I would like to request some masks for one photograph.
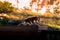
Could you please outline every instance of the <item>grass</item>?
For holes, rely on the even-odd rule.
[[[60,29],[60,26],[56,24],[46,24],[49,26]]]
[[[60,29],[60,25],[54,24],[44,24],[42,25],[47,25],[49,27],[56,28]]]

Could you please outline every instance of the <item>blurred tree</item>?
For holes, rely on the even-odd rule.
[[[55,16],[59,17],[60,15],[60,11],[59,7],[55,7],[54,10],[54,12]]]
[[[12,12],[14,7],[13,7],[11,3],[7,2],[0,2],[0,13],[8,13]]]

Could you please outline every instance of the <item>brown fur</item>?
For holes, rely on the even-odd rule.
[[[39,22],[39,17],[30,17],[32,18],[27,18],[27,19],[23,21],[28,22],[30,22],[28,23],[35,21],[33,20],[37,21],[38,20]]]

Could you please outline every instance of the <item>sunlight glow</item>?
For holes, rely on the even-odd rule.
[[[30,1],[32,0],[19,0],[18,7],[21,8],[26,7],[30,7]]]
[[[39,11],[37,12],[43,14],[46,12],[46,7],[45,6]]]
[[[30,4],[31,0],[18,0],[18,7],[19,9],[25,7],[30,7]],[[17,0],[0,0],[0,1],[4,2],[2,1],[7,1],[11,3],[13,3],[11,4],[15,7],[17,7]]]
[[[57,5],[56,4],[59,2],[58,6],[60,6],[60,2],[58,0],[56,2],[53,3],[53,5],[50,5],[51,4],[47,5],[48,1],[50,1],[50,0],[46,0],[44,1],[44,0],[41,0],[39,1],[37,0],[37,2],[35,2],[32,4],[32,7],[30,7],[30,3],[32,0],[18,0],[18,2],[17,2],[17,0],[0,0],[1,1],[3,2],[3,1],[8,1],[8,2],[11,2],[14,7],[18,7],[19,10],[21,8],[21,9],[24,9],[24,7],[31,9],[32,12],[37,12],[38,13],[44,14],[47,11],[47,7],[50,7],[48,8],[50,12],[54,13],[54,7],[57,7]],[[38,3],[40,6],[38,6]],[[19,3],[17,4],[17,3]],[[17,6],[17,5],[19,5]],[[47,6],[46,5],[47,5]],[[41,7],[42,6],[42,7]],[[45,7],[46,6],[46,7]]]

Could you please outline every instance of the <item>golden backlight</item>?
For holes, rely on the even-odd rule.
[[[5,2],[3,1],[7,1],[11,3],[12,3],[13,7],[14,5],[16,8],[18,3],[18,7],[19,9],[25,7],[29,7],[30,5],[31,0],[0,0],[0,1]]]
[[[50,1],[50,0],[34,0],[34,1],[37,1],[33,3],[32,6],[30,7],[30,3],[32,0],[0,0],[0,1],[8,1],[8,2],[11,2],[14,7],[18,7],[19,9],[24,9],[24,7],[29,8],[32,12],[37,12],[37,13],[44,14],[48,9],[50,12],[54,13],[54,7],[56,7],[56,5],[58,3],[59,0],[56,1],[56,2],[53,2],[53,5],[47,5],[48,1]],[[60,6],[60,3],[59,3],[59,6]],[[41,6],[38,6],[38,4]],[[43,4],[43,3],[45,3]],[[43,5],[43,6],[42,5]],[[42,7],[41,7],[42,6]],[[40,9],[39,9],[40,8]]]

